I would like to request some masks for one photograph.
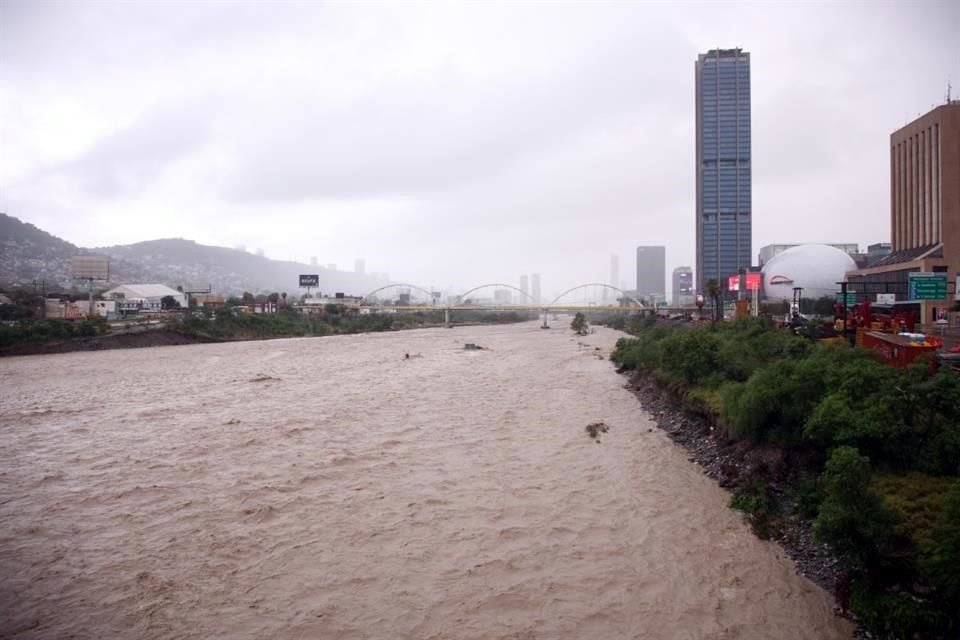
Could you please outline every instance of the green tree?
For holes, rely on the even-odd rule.
[[[960,376],[943,366],[933,378],[929,377],[929,364],[923,359],[905,373],[910,382],[902,385],[904,395],[909,401],[902,409],[911,428],[911,443],[917,453],[915,463],[918,468],[932,474],[960,476]]]
[[[32,319],[34,315],[33,310],[27,306],[16,304],[0,304],[0,321],[23,321]]]
[[[947,492],[943,504],[943,508],[938,523],[931,532],[931,540],[921,551],[921,565],[943,597],[951,606],[952,610],[960,617],[960,481],[956,481]]]
[[[814,525],[814,534],[816,539],[829,545],[840,561],[851,570],[867,570],[876,568],[882,558],[889,554],[894,532],[895,517],[884,508],[879,497],[870,490],[871,474],[870,460],[853,447],[841,446],[834,450],[827,464],[823,477],[825,497]]]
[[[661,368],[672,377],[681,379],[688,384],[697,384],[711,377],[716,378],[719,365],[719,352],[721,341],[715,332],[697,329],[675,331],[664,339],[660,347]]]
[[[161,298],[161,307],[163,310],[178,309],[181,307],[180,303],[171,295],[166,295]]]
[[[571,323],[571,329],[575,331],[577,335],[586,335],[588,324],[583,314],[577,311]]]
[[[719,284],[716,279],[709,279],[706,284],[707,293],[711,301],[713,312],[713,319],[714,325],[717,320],[722,319],[722,309],[720,300],[722,292]]]

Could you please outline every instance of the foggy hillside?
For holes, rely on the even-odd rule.
[[[186,239],[159,239],[132,244],[88,249],[82,248],[11,216],[0,214],[0,286],[33,286],[34,280],[45,281],[47,291],[70,289],[75,283],[70,276],[70,258],[75,255],[90,253],[111,256],[109,286],[125,283],[148,282],[164,283],[172,287],[210,284],[215,294],[233,295],[248,291],[255,293],[276,292],[298,293],[298,274],[315,273],[319,275],[321,293],[341,292],[354,295],[362,295],[388,282],[379,276],[331,270],[290,261],[277,261],[236,249],[204,245]]]

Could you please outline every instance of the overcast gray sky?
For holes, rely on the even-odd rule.
[[[752,55],[754,250],[774,242],[889,242],[888,136],[892,131],[943,101],[948,79],[960,95],[960,2],[786,3],[729,4],[557,3],[82,2],[0,1],[0,209],[84,247],[180,236],[215,245],[262,247],[270,257],[352,266],[354,257],[366,257],[367,269],[426,286],[462,286],[491,281],[517,282],[521,273],[541,272],[546,290],[609,277],[610,253],[619,253],[623,284],[632,288],[635,245],[666,244],[669,270],[694,260],[694,61],[699,51],[740,46]]]

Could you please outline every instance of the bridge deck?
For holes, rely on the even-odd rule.
[[[457,305],[447,306],[443,305],[431,306],[356,305],[344,305],[350,308],[380,310],[413,311],[441,311],[445,310],[456,311],[532,311],[541,312],[548,311],[552,312],[561,311],[639,311],[642,307],[600,306],[566,305],[548,306],[506,305],[500,306],[470,305]]]

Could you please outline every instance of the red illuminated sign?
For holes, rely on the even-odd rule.
[[[746,273],[746,289],[749,290],[757,291],[761,288],[762,278],[762,273],[757,272]],[[728,291],[734,292],[739,290],[739,275],[735,275],[728,278]]]

